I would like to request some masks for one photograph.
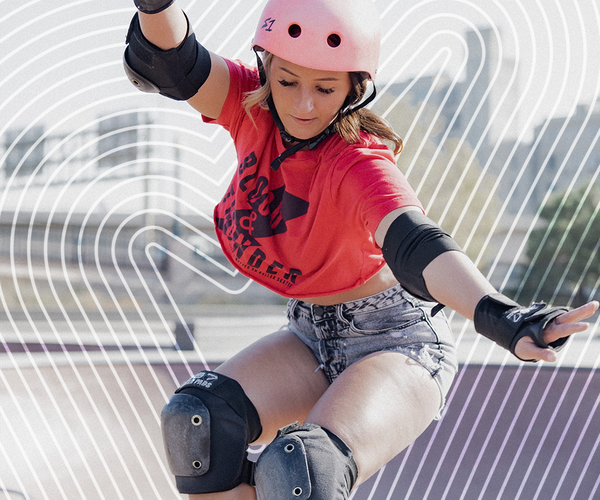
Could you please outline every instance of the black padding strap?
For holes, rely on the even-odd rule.
[[[429,294],[422,272],[437,256],[449,251],[462,251],[459,245],[440,227],[420,212],[415,210],[410,210],[397,217],[392,223],[387,231],[382,249],[383,256],[401,285],[413,295],[423,300],[434,302],[437,300]]]
[[[161,12],[167,8],[174,3],[174,0],[133,0],[138,10],[147,14],[156,14]]]
[[[542,348],[552,347],[557,352],[567,343],[568,337],[561,338],[549,344],[544,341],[544,331],[551,321],[570,310],[564,307],[547,308],[545,303],[535,303],[528,307],[524,307],[500,293],[488,295],[482,298],[475,309],[474,324],[477,332],[492,340],[515,355],[515,346],[520,339],[526,336],[530,337],[536,345]],[[524,361],[534,361],[520,358]]]
[[[246,395],[241,386],[236,380],[219,373],[205,370],[197,373],[178,388],[174,393],[177,394],[187,389],[199,389],[210,393],[227,402],[234,410],[239,415],[245,418],[247,417],[253,422],[257,422],[258,426],[252,430],[251,434],[258,433],[253,437],[252,441],[256,439],[262,431],[258,413],[254,406]]]
[[[247,447],[261,435],[262,429],[258,412],[238,382],[219,373],[208,371],[202,371],[192,377],[176,390],[175,394],[162,411],[163,436],[171,468],[176,477],[176,484],[179,491],[184,494],[196,494],[213,493],[230,490],[242,483],[252,483],[254,465],[247,457]],[[201,422],[209,421],[209,429],[194,420],[195,416],[200,417]]]
[[[140,90],[151,93],[159,93],[175,100],[186,100],[194,96],[205,82],[211,72],[211,60],[209,52],[197,41],[192,28],[188,20],[188,32],[185,39],[178,47],[168,50],[162,50],[148,41],[142,33],[139,21],[139,16],[136,12],[131,22],[126,40],[127,46],[124,53],[124,65],[125,71],[131,82]]]

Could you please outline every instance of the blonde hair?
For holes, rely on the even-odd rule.
[[[388,143],[396,156],[404,149],[402,140],[387,122],[369,109],[362,108],[355,112],[344,116],[333,123],[334,130],[349,144],[355,144],[360,142],[360,132],[364,131]],[[271,93],[269,75],[273,57],[272,53],[264,51],[262,60],[266,81],[262,86],[255,90],[247,93],[244,100],[244,106],[247,113],[251,116],[251,109],[256,106],[268,111],[267,100]],[[368,76],[366,73],[350,72],[351,89],[344,107],[359,103],[365,94],[367,87]]]

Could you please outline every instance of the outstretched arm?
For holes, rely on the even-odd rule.
[[[545,324],[542,317],[545,313],[535,316],[536,312],[521,307],[499,294],[464,253],[455,250],[451,244],[444,245],[437,242],[437,247],[431,254],[440,253],[429,261],[416,258],[423,267],[421,284],[417,283],[423,293],[463,315],[481,325],[478,331],[502,344],[509,343],[513,328],[517,341],[512,350],[519,359],[536,361],[541,360],[552,362],[556,360],[555,351],[549,347],[543,347],[539,344],[561,344],[564,339],[575,333],[583,331],[588,327],[582,321],[592,316],[600,305],[595,300],[569,312],[554,311],[555,317]],[[393,224],[399,216],[411,210],[405,208],[393,212],[384,218],[375,235],[378,244],[383,248],[389,231],[393,231],[400,227],[414,227],[413,233],[422,233],[423,237],[408,236],[411,244],[406,248],[414,248],[421,241],[423,245],[431,245],[431,233],[439,241],[449,241],[449,237],[434,233],[425,225],[420,228],[414,222],[402,225]],[[528,335],[518,338],[519,329],[529,328],[527,323],[530,319],[537,325],[546,324],[542,331],[543,339],[538,338],[538,342]],[[406,241],[405,235],[398,235],[397,240]],[[393,270],[395,263],[386,258]],[[414,220],[426,220],[419,214]],[[414,253],[421,256],[423,247]]]
[[[484,296],[496,293],[494,289],[465,254],[457,252],[447,252],[439,256],[426,267],[423,273],[427,286],[433,296],[440,302],[447,305],[469,319],[473,319],[476,306]],[[554,343],[575,333],[585,331],[589,325],[581,322],[591,317],[599,307],[598,302],[593,301],[573,310],[560,315],[550,322],[544,330],[544,341],[548,344]],[[517,357],[524,360],[536,360],[551,362],[556,361],[556,352],[549,347],[541,348],[528,336],[523,336],[517,343],[514,349]]]

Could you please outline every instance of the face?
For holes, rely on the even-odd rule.
[[[351,89],[350,76],[347,72],[324,71],[311,69],[297,65],[274,56],[272,62],[269,76],[273,101],[286,131],[293,136],[299,139],[308,139],[324,131],[335,118]]]

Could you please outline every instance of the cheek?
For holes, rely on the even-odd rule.
[[[332,119],[339,112],[345,102],[345,98],[341,98],[337,96],[334,98],[327,99],[323,106],[322,110],[326,110],[326,112]]]
[[[276,86],[271,86],[271,95],[276,108],[280,114],[284,114],[285,110],[289,108],[290,104],[290,100],[291,92],[285,92],[286,89],[283,89],[276,81]]]

